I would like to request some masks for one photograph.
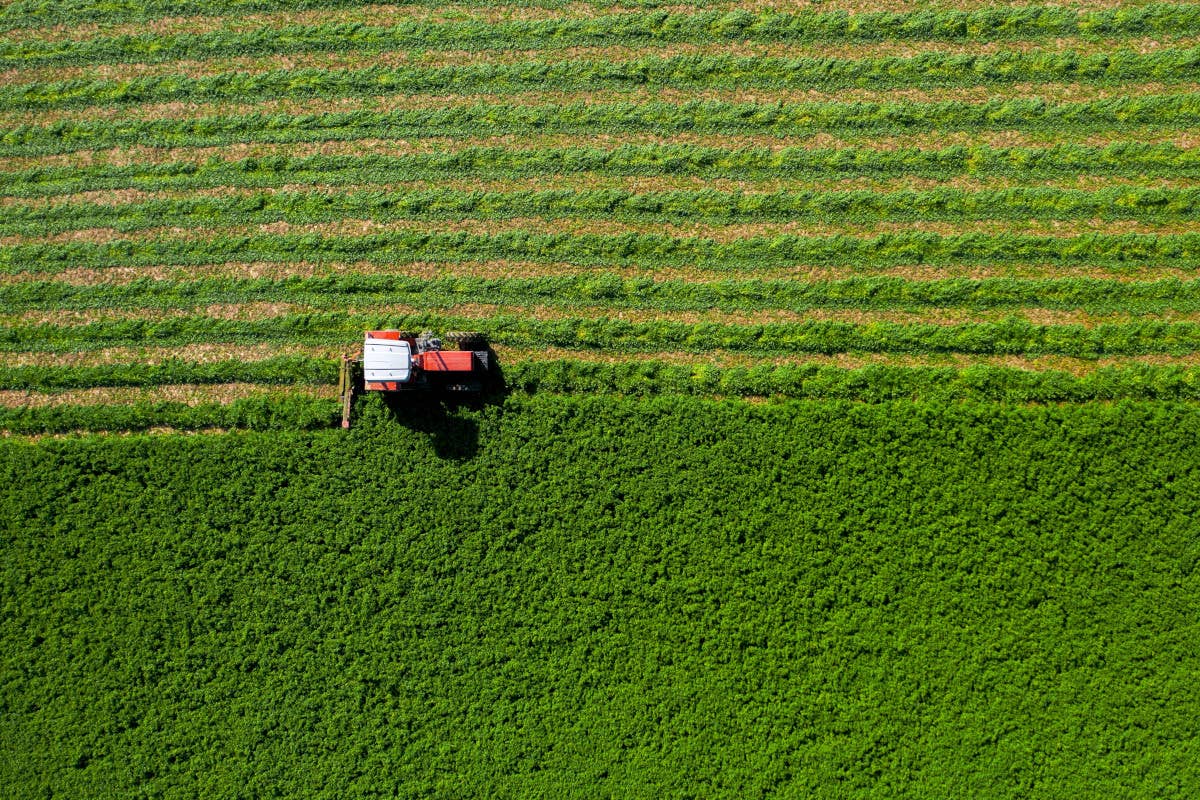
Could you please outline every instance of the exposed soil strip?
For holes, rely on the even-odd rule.
[[[16,352],[0,352],[0,365],[7,367],[38,366],[95,366],[133,363],[151,365],[176,360],[203,364],[231,360],[250,362],[285,356],[306,356],[335,359],[354,350],[357,346],[348,344],[346,348],[267,343],[257,344],[196,343],[169,347],[116,347],[86,351],[48,352],[44,351]]]
[[[362,236],[392,231],[455,232],[484,235],[516,231],[546,234],[594,235],[655,234],[681,238],[694,237],[725,243],[754,237],[788,235],[807,237],[825,237],[835,235],[869,236],[919,231],[947,236],[965,233],[996,234],[1020,234],[1068,237],[1089,233],[1170,235],[1197,232],[1196,222],[1155,223],[1137,220],[1057,220],[941,222],[874,222],[866,224],[828,224],[808,222],[765,222],[726,224],[629,223],[609,220],[516,218],[500,220],[427,221],[403,220],[380,223],[367,220],[341,220],[329,223],[297,224],[278,222],[260,225],[208,226],[204,228],[153,228],[128,234],[111,228],[84,229],[45,236],[0,236],[0,246],[79,242],[98,244],[116,241],[148,241],[168,238],[195,242],[215,235],[240,236],[260,234],[314,234],[322,236]]]
[[[128,405],[140,403],[175,402],[192,406],[214,403],[226,404],[242,399],[280,393],[280,388],[248,383],[225,384],[182,384],[151,387],[103,387],[52,392],[17,390],[0,390],[0,407],[17,408],[35,408],[65,405],[94,405],[111,404]],[[337,397],[336,386],[289,386],[284,391],[291,396],[303,396],[318,399],[332,399]]]
[[[234,262],[193,266],[162,266],[71,269],[48,276],[37,273],[0,273],[0,286],[47,279],[72,285],[125,284],[139,280],[185,281],[210,278],[269,279],[324,277],[342,275],[391,275],[426,278],[453,276],[496,278],[525,278],[602,273],[627,278],[647,278],[695,282],[728,280],[729,270],[675,267],[623,266],[585,267],[574,264],[498,260],[490,261],[386,263],[368,262]],[[1040,279],[1088,277],[1130,282],[1167,279],[1193,280],[1197,277],[1196,270],[1132,265],[1124,267],[1080,267],[1049,264],[962,265],[836,266],[797,265],[788,267],[755,269],[753,277],[763,280],[821,281],[870,276],[897,277],[915,281],[951,278],[1007,278]]]

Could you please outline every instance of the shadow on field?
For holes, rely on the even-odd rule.
[[[501,406],[510,392],[505,382],[503,371],[489,346],[489,368],[481,392],[460,392],[436,390],[398,393],[370,393],[376,395],[387,410],[388,422],[428,436],[438,457],[449,460],[462,461],[472,459],[479,450],[479,424],[475,415],[460,412],[481,410],[488,406]]]

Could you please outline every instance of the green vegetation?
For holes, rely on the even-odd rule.
[[[432,308],[451,308],[463,302],[601,309],[651,309],[660,311],[845,309],[915,311],[939,308],[965,308],[978,310],[1040,308],[1105,313],[1159,314],[1167,311],[1200,312],[1200,281],[1171,279],[1148,282],[1106,280],[1080,277],[1057,279],[944,279],[914,280],[892,277],[866,277],[827,281],[761,280],[755,279],[708,282],[621,277],[611,273],[527,278],[485,278],[461,276],[422,278],[399,275],[340,275],[336,277],[268,279],[213,278],[189,281],[139,280],[124,284],[79,285],[31,280],[0,286],[0,305],[26,309],[201,309],[206,305],[257,302],[287,302],[324,310],[403,304]]]
[[[1200,349],[1200,323],[1151,319],[1086,326],[1078,324],[1038,324],[1014,317],[993,323],[972,322],[955,324],[874,322],[865,324],[827,321],[746,324],[684,323],[667,321],[635,322],[592,316],[542,320],[503,312],[484,318],[432,313],[399,313],[383,311],[361,314],[339,312],[286,314],[253,320],[229,320],[203,315],[71,324],[14,324],[0,330],[0,351],[94,350],[117,345],[167,346],[194,343],[300,343],[316,345],[346,345],[361,338],[362,331],[391,328],[407,330],[481,330],[495,343],[518,347],[554,347],[622,352],[641,352],[734,350],[760,354],[807,353],[831,354],[855,352],[932,354],[941,353],[1060,355],[1094,359],[1106,355],[1187,354]]]
[[[1153,126],[1165,132],[1200,126],[1200,93],[1130,95],[1091,101],[1051,103],[1040,99],[995,100],[979,104],[957,102],[851,103],[735,103],[716,101],[621,103],[572,103],[545,105],[479,103],[382,112],[366,110],[295,115],[251,113],[163,119],[67,120],[45,126],[25,125],[0,132],[0,156],[64,153],[84,149],[122,146],[205,147],[245,142],[291,143],[379,138],[477,135],[482,130],[497,134],[650,132],[660,136],[681,132],[791,136],[829,132],[862,136],[939,131],[989,131],[1013,129],[1056,133],[1121,131]]]
[[[0,235],[43,235],[98,226],[128,232],[169,224],[195,227],[258,224],[280,221],[301,225],[350,219],[367,219],[379,222],[402,220],[510,219],[524,217],[594,219],[641,222],[732,222],[783,221],[865,224],[882,221],[928,221],[1134,219],[1163,223],[1200,220],[1200,188],[1150,189],[1123,187],[1089,190],[1023,187],[969,192],[950,188],[882,193],[868,190],[749,193],[706,190],[639,193],[621,189],[493,192],[438,189],[409,191],[311,192],[279,191],[215,198],[157,199],[124,204],[70,203],[8,206],[0,226]]]
[[[182,74],[117,80],[77,80],[48,83],[17,84],[0,87],[0,109],[43,109],[179,101],[251,101],[264,99],[373,96],[390,93],[452,93],[501,95],[537,89],[564,91],[646,88],[707,89],[807,89],[949,87],[1037,82],[1069,81],[1107,85],[1140,81],[1183,83],[1200,78],[1200,48],[1165,49],[1143,55],[1129,50],[1086,55],[1065,51],[972,55],[929,53],[910,58],[894,57],[855,59],[706,56],[646,57],[626,62],[580,59],[556,63],[474,64],[440,67],[373,67],[357,70],[283,69],[257,73],[231,73],[193,78]]]
[[[865,149],[750,148],[734,150],[686,145],[627,145],[606,149],[577,147],[512,150],[496,147],[469,147],[453,151],[395,156],[275,156],[224,161],[149,163],[125,165],[97,164],[84,167],[36,167],[18,172],[0,172],[0,190],[10,197],[35,197],[109,189],[135,188],[146,191],[221,187],[276,188],[294,184],[363,185],[453,177],[511,178],[589,173],[606,176],[693,176],[751,180],[921,177],[934,180],[965,176],[1041,180],[1083,175],[1188,179],[1200,172],[1200,151],[1173,145],[1124,142],[1098,147],[1064,144],[1043,148],[952,147],[941,149],[900,148],[895,150]]]
[[[1198,645],[1200,458],[1200,5],[1126,2],[977,8],[977,0],[764,5],[665,0],[490,2],[311,0],[0,0],[0,654],[0,798],[793,798],[1185,798],[1200,796]],[[484,395],[359,392],[347,432],[336,390],[342,357],[378,328],[482,332],[496,355]]]
[[[144,34],[56,41],[12,37],[0,42],[0,64],[13,67],[131,62],[152,63],[183,59],[209,59],[258,52],[289,54],[356,51],[364,54],[409,49],[489,49],[510,50],[622,44],[632,46],[658,43],[763,42],[828,43],[885,41],[988,41],[1010,39],[1034,40],[1077,35],[1090,37],[1143,36],[1177,37],[1200,34],[1200,14],[1194,5],[1154,4],[1133,8],[1079,10],[1057,7],[998,8],[973,11],[835,13],[719,12],[684,13],[642,12],[531,20],[410,22],[386,27],[356,24],[288,25],[244,31],[235,30],[169,35]]]
[[[101,268],[120,266],[200,265],[231,261],[252,263],[303,260],[362,261],[387,264],[417,261],[452,261],[504,259],[570,263],[581,266],[689,266],[736,271],[802,265],[1010,264],[1051,263],[1076,267],[1149,265],[1194,268],[1200,264],[1200,233],[1160,235],[1140,234],[1090,234],[1073,237],[971,234],[943,235],[911,232],[863,238],[847,236],[807,237],[788,235],[747,237],[726,242],[650,234],[597,235],[539,234],[522,231],[485,235],[450,232],[403,232],[351,237],[298,234],[221,235],[191,241],[178,238],[115,241],[103,243],[39,244],[0,246],[0,273],[52,273],[78,267]]]
[[[409,422],[390,420],[373,404],[354,431],[0,442],[0,522],[5,528],[1,631],[4,716],[0,783],[22,796],[473,796],[820,797],[973,794],[986,797],[1190,796],[1200,785],[1195,734],[1197,558],[1194,523],[1200,513],[1200,418],[1195,407],[1157,403],[1024,408],[992,405],[801,403],[756,406],[674,398],[646,401],[544,396]]]
[[[340,418],[340,409],[335,401],[300,396],[274,395],[261,397],[237,399],[227,403],[204,403],[191,405],[183,402],[167,401],[120,404],[77,405],[67,404],[38,407],[0,407],[0,428],[16,434],[46,434],[85,431],[143,431],[155,428],[170,428],[180,430],[244,428],[264,430],[311,429],[330,429]],[[113,524],[121,524],[120,518],[113,518]]]

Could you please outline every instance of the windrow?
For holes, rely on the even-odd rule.
[[[230,73],[193,78],[182,75],[155,76],[123,80],[85,80],[11,85],[0,88],[0,109],[44,109],[199,100],[247,101],[280,98],[317,98],[411,94],[485,93],[499,95],[548,88],[560,91],[654,87],[681,89],[802,89],[952,87],[1023,83],[1077,82],[1115,85],[1140,82],[1180,83],[1200,79],[1200,48],[1157,50],[1144,55],[1127,49],[1088,55],[1057,51],[1037,53],[1009,52],[979,55],[928,53],[909,58],[840,59],[709,56],[646,57],[624,62],[578,60],[558,63],[476,64],[443,67],[369,68],[358,70],[285,69],[252,74]]]
[[[69,203],[50,205],[5,205],[0,235],[42,236],[69,231],[103,227],[126,233],[166,225],[174,227],[221,227],[282,222],[299,225],[357,219],[377,221],[541,218],[665,222],[818,221],[826,223],[868,223],[878,221],[922,221],[1127,219],[1166,222],[1200,220],[1200,188],[1150,189],[1123,187],[1094,190],[1020,187],[972,192],[949,188],[881,193],[866,190],[751,193],[704,190],[639,193],[624,190],[487,192],[437,189],[408,192],[361,191],[348,193],[266,192],[243,196],[151,200],[125,204]]]
[[[1016,318],[995,322],[951,324],[817,321],[753,324],[687,323],[668,321],[635,322],[590,317],[543,320],[497,314],[477,318],[433,313],[379,313],[301,313],[254,320],[225,320],[209,316],[173,317],[157,320],[130,319],[74,325],[36,324],[0,328],[0,350],[18,351],[90,349],[141,344],[160,346],[206,342],[275,342],[346,345],[357,340],[364,330],[393,328],[407,330],[479,330],[496,343],[516,347],[542,347],[631,352],[728,350],[761,353],[806,353],[825,354],[863,352],[929,354],[944,353],[1058,355],[1086,358],[1158,354],[1185,355],[1200,349],[1200,324],[1193,322],[1166,322],[1152,319],[1087,326],[1076,324],[1044,325]]]
[[[796,265],[873,265],[1054,263],[1065,266],[1158,266],[1178,268],[1200,268],[1200,233],[1162,234],[1090,234],[1073,237],[967,234],[945,236],[915,232],[860,238],[847,236],[809,237],[786,235],[747,238],[721,242],[700,238],[676,238],[653,234],[629,234],[616,236],[507,233],[484,235],[451,232],[427,233],[402,231],[388,234],[357,237],[324,237],[313,234],[250,235],[191,240],[169,239],[97,243],[37,244],[0,247],[0,273],[51,274],[69,269],[129,266],[198,265],[231,261],[239,262],[305,260],[366,261],[384,263],[419,261],[443,262],[506,259],[594,266],[690,266],[737,271]]]
[[[526,150],[476,146],[439,152],[402,155],[346,155],[278,156],[233,160],[180,161],[121,165],[102,164],[80,167],[37,166],[18,172],[0,172],[0,195],[11,197],[39,197],[102,190],[131,188],[146,191],[224,187],[274,188],[297,184],[346,186],[470,177],[529,177],[586,174],[605,176],[689,176],[751,180],[780,179],[829,179],[912,176],[944,180],[962,176],[999,177],[1031,181],[1086,175],[1120,176],[1130,178],[1171,178],[1200,176],[1200,149],[1132,141],[1100,146],[1060,144],[1042,148],[1023,147],[955,146],[939,149],[908,147],[891,150],[860,148],[755,148],[733,149],[687,145],[620,145],[612,148],[574,147]]]
[[[834,13],[722,12],[676,13],[657,11],[530,20],[429,22],[420,20],[389,26],[352,24],[284,25],[245,31],[223,30],[197,34],[156,35],[146,34],[59,41],[14,36],[0,41],[0,68],[105,63],[156,63],[187,59],[208,59],[246,54],[294,54],[356,51],[366,54],[408,49],[485,50],[528,50],[616,44],[743,42],[841,43],[893,41],[962,42],[1045,39],[1075,36],[1102,37],[1143,36],[1172,37],[1200,34],[1200,12],[1194,4],[1157,4],[1134,8],[1078,10],[1051,6],[958,11]]]
[[[1004,278],[911,280],[895,277],[866,277],[827,281],[732,280],[701,282],[675,280],[625,279],[611,273],[530,278],[491,278],[460,276],[422,278],[397,275],[346,275],[337,277],[269,279],[211,279],[181,282],[140,280],[121,285],[101,284],[83,286],[53,282],[31,281],[0,286],[0,307],[29,310],[144,309],[202,309],[207,306],[249,303],[289,303],[323,311],[374,306],[404,305],[444,309],[460,304],[536,305],[568,308],[584,306],[595,309],[650,309],[666,312],[696,311],[850,309],[889,311],[954,308],[980,310],[1036,308],[1107,313],[1153,314],[1200,311],[1200,280],[1183,281],[1173,278],[1149,282],[1131,282],[1084,277],[1038,280]]]
[[[0,156],[42,155],[116,146],[207,147],[246,142],[295,142],[464,135],[477,135],[481,129],[499,134],[651,132],[661,136],[673,133],[760,134],[782,137],[841,132],[863,137],[930,131],[975,131],[1002,130],[1068,132],[1100,132],[1156,126],[1165,130],[1200,126],[1200,93],[1183,93],[1114,98],[1081,102],[1048,103],[1038,98],[971,104],[953,102],[837,103],[738,103],[714,101],[545,105],[485,104],[378,112],[365,110],[297,116],[251,114],[180,119],[113,120],[60,122],[47,126],[26,125],[0,132]]]

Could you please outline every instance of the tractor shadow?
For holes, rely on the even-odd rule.
[[[380,393],[376,395],[385,407],[389,422],[428,437],[438,458],[454,461],[466,461],[475,457],[479,449],[480,426],[478,413],[490,407],[502,407],[511,391],[506,385],[502,368],[489,347],[489,371],[485,377],[483,390],[479,392],[461,392],[439,391],[401,393]]]

